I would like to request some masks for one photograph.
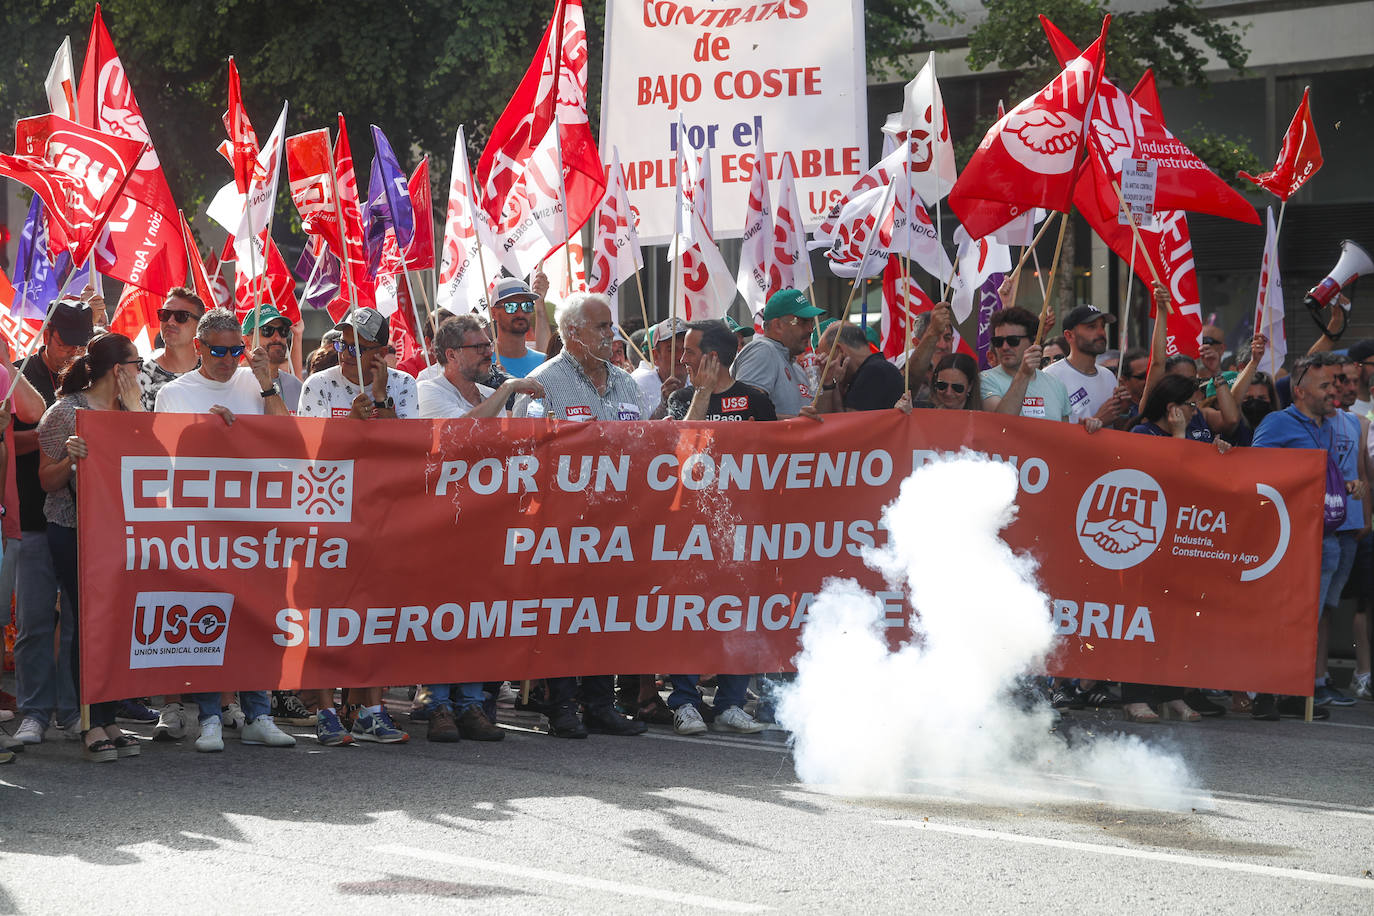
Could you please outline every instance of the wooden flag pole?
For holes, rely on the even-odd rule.
[[[1046,317],[1054,287],[1064,239],[1069,221],[1069,213],[1064,213],[1061,220],[1059,233],[1049,279],[1045,292],[1038,323],[1037,333],[1033,345],[1040,346],[1043,340],[1046,328]]]
[[[640,274],[640,270],[636,269],[634,275],[639,296],[639,300],[646,338],[648,333],[649,325],[644,290]],[[636,355],[636,363],[644,362],[646,355],[636,345],[635,349]]]
[[[1014,289],[1018,283],[1021,270],[1028,258],[1032,257],[1039,243],[1051,224],[1055,216],[1065,216],[1057,211],[1052,211],[1051,215],[1047,217],[1029,245],[1025,247],[1011,275]]]
[[[1155,283],[1163,285],[1152,260],[1148,257],[1148,250],[1145,246],[1135,219],[1132,209],[1125,199],[1119,184],[1114,177],[1109,176],[1109,180],[1121,207],[1128,214],[1128,222],[1131,228],[1135,243],[1146,256],[1146,261]],[[1172,311],[1171,305],[1168,311]]]
[[[1122,357],[1119,361],[1117,380],[1120,385],[1126,366],[1126,361],[1124,357],[1127,348],[1131,299],[1137,247],[1133,244],[1129,263],[1128,276],[1121,328],[1120,345]]]

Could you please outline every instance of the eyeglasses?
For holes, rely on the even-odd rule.
[[[510,316],[518,312],[529,313],[533,313],[535,306],[533,302],[527,301],[514,301],[498,305]]]
[[[264,338],[278,337],[284,339],[290,337],[290,330],[289,326],[285,326],[272,324],[268,324],[259,329],[260,336]]]
[[[242,356],[246,349],[245,345],[242,344],[233,346],[211,345],[202,340],[202,342],[210,355],[216,358],[223,358],[227,356],[238,358]]]
[[[481,351],[489,351],[493,349],[493,343],[490,341],[484,341],[479,343],[459,345],[451,348],[456,350],[469,349],[475,349]]]
[[[934,381],[933,386],[934,390],[942,392],[948,389],[951,390],[956,394],[964,394],[967,388],[965,384],[940,381]]]
[[[814,323],[814,319],[803,319],[795,315],[791,315],[782,320],[789,326],[796,326],[802,324],[804,320],[808,324]]]
[[[118,365],[137,365],[142,366],[144,360],[140,357],[134,357],[130,359],[119,361]]]
[[[197,316],[190,312],[185,310],[177,310],[165,308],[159,308],[157,311],[157,316],[160,322],[174,321],[179,324],[184,324],[190,321],[197,319]]]
[[[1020,345],[1022,341],[1028,339],[1028,335],[1010,335],[1008,336],[995,336],[991,337],[991,345],[994,349],[1001,348],[1004,344],[1012,347],[1016,347]]]

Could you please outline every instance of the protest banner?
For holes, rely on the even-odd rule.
[[[1060,645],[1047,668],[1064,676],[1297,694],[1311,692],[1325,464],[1317,451],[1236,449],[1223,456],[1201,445],[971,411],[892,411],[775,423],[567,422],[536,420],[367,421],[240,417],[230,431],[219,417],[78,411],[78,431],[91,445],[78,473],[81,594],[95,597],[81,613],[82,700],[213,690],[402,684],[638,671],[774,671],[789,668],[813,597],[831,577],[854,577],[880,597],[893,645],[907,636],[904,595],[863,564],[864,548],[883,542],[882,512],[912,468],[942,451],[975,448],[1017,467],[1018,515],[1004,533],[1009,545],[1034,557]]]
[[[784,157],[793,161],[806,229],[811,231],[868,167],[863,7],[857,0],[792,0],[724,6],[700,0],[613,0],[606,5],[600,149],[620,148],[625,184],[639,214],[639,235],[643,244],[663,244],[671,237],[679,118],[684,118],[691,156],[710,148],[715,162],[713,236],[718,239],[742,236],[758,135],[763,135],[770,181],[778,182]]]

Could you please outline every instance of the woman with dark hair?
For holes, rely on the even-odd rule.
[[[937,364],[932,372],[931,393],[931,406],[942,409],[970,410],[981,411],[983,406],[979,382],[980,374],[975,361],[967,354],[955,352],[945,355]]]
[[[81,613],[78,597],[77,520],[75,462],[89,456],[88,444],[75,431],[77,409],[142,411],[139,376],[143,363],[130,339],[118,333],[98,333],[90,339],[84,354],[67,365],[60,379],[57,401],[47,410],[37,428],[40,451],[39,480],[47,495],[45,506],[47,536],[57,578],[76,615]],[[103,702],[90,705],[89,728],[82,734],[84,758],[98,763],[139,754],[138,738],[124,733],[115,725],[118,702]],[[79,691],[79,637],[73,636],[71,669]],[[76,625],[75,619],[63,625]]]

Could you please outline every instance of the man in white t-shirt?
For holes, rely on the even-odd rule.
[[[474,315],[461,315],[446,320],[435,335],[435,349],[443,372],[436,377],[420,381],[417,386],[420,416],[424,418],[488,418],[509,415],[506,406],[511,396],[525,392],[536,399],[544,397],[544,388],[537,380],[525,378],[508,378],[495,390],[477,381],[489,378],[493,359],[493,345],[481,321]]]
[[[342,337],[333,344],[339,355],[338,365],[311,375],[303,384],[296,415],[303,417],[351,417],[359,419],[416,418],[418,401],[415,378],[386,365],[386,354],[390,339],[389,322],[373,308],[360,308],[334,326]]]
[[[1115,317],[1103,313],[1091,305],[1081,305],[1071,310],[1064,318],[1063,327],[1070,349],[1068,357],[1047,367],[1043,372],[1063,383],[1069,398],[1070,418],[1076,422],[1095,416],[1105,424],[1112,424],[1130,405],[1130,395],[1111,372],[1096,365],[1096,358],[1107,350],[1106,324],[1115,321]]]
[[[267,351],[260,347],[249,353],[249,366],[238,365],[246,350],[240,325],[231,311],[218,307],[205,313],[199,320],[194,345],[200,361],[197,369],[179,376],[158,389],[155,411],[169,413],[214,413],[231,427],[237,414],[287,416],[279,385],[274,381]],[[239,702],[245,721],[240,736],[242,744],[281,747],[295,746],[295,739],[277,729],[270,712],[270,700],[267,691],[239,691]],[[199,708],[200,734],[195,743],[196,750],[204,752],[223,751],[220,692],[189,695]]]

